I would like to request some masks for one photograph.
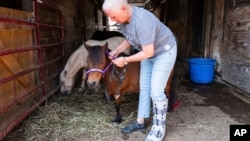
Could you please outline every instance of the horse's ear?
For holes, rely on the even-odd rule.
[[[87,50],[89,49],[89,44],[88,46],[85,42],[84,45]]]
[[[63,76],[66,77],[67,76],[67,72],[66,69],[63,73]]]
[[[105,47],[105,51],[108,47],[108,42],[106,42],[104,46]]]

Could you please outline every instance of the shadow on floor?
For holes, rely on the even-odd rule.
[[[184,76],[180,82],[179,86],[185,87],[189,91],[194,91],[201,96],[205,97],[205,98],[204,102],[207,104],[197,105],[198,106],[215,106],[219,108],[224,112],[237,121],[240,122],[248,124],[250,123],[250,104],[235,95],[240,95],[235,91],[231,88],[222,83],[214,82],[210,84],[197,84],[189,81],[189,76]]]

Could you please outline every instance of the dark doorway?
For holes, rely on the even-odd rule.
[[[33,11],[33,0],[0,0],[0,7],[4,7],[14,9],[26,11],[30,11],[29,12]]]
[[[202,37],[203,21],[203,16],[204,0],[192,0],[192,18],[192,45],[191,56],[203,57],[202,41]]]

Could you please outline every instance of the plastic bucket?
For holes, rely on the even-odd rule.
[[[202,58],[191,58],[190,57],[189,62],[190,79],[192,82],[204,84],[210,83],[214,81],[214,71],[215,61],[214,59]]]

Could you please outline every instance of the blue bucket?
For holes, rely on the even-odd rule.
[[[204,84],[210,83],[214,81],[214,74],[215,70],[214,65],[215,67],[215,61],[214,59],[200,58],[190,58],[189,61],[189,63],[190,79],[192,82]]]

